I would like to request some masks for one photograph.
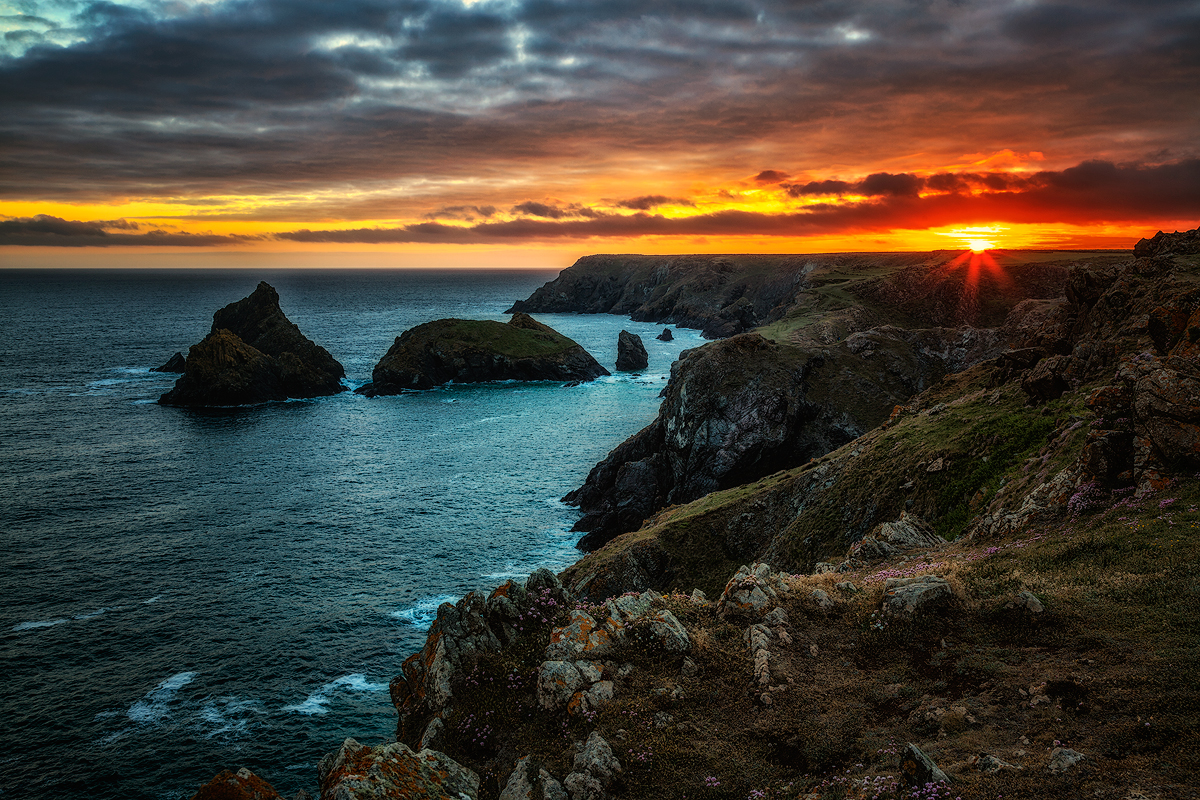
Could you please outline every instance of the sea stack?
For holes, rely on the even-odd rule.
[[[661,341],[672,341],[674,337],[670,328],[664,328],[662,332],[655,338]]]
[[[587,381],[610,374],[582,346],[524,313],[515,313],[508,323],[485,320],[442,319],[420,325],[401,334],[373,370],[371,382],[356,391],[367,396],[393,395],[404,391],[428,389],[448,382],[467,383],[507,380],[536,381]]]
[[[181,352],[176,352],[167,362],[160,366],[151,369],[150,371],[166,373],[182,373],[186,371],[186,359]]]
[[[639,335],[623,330],[619,332],[616,365],[617,371],[635,371],[645,369],[648,365],[648,359],[647,352]]]
[[[173,389],[160,397],[160,404],[180,406],[235,406],[278,400],[332,395],[346,389],[341,383],[345,370],[326,350],[309,340],[282,312],[277,291],[264,281],[250,295],[215,312],[210,335],[190,349],[182,375]]]

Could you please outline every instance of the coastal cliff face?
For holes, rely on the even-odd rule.
[[[370,397],[431,388],[448,382],[467,383],[504,380],[588,381],[609,374],[582,346],[524,313],[516,313],[508,323],[491,321],[447,319],[426,323],[404,332],[374,368],[371,382],[356,391]]]
[[[1082,262],[1069,274],[1068,299],[1014,327],[1026,335],[1020,345],[942,380],[896,408],[879,427],[812,461],[659,513],[641,529],[618,538],[565,571],[563,581],[577,593],[599,598],[627,591],[693,585],[710,591],[730,568],[749,560],[768,560],[790,570],[809,571],[821,560],[837,559],[876,526],[907,511],[930,521],[941,536],[1002,537],[1065,512],[1074,497],[1075,506],[1101,501],[1117,493],[1150,493],[1200,466],[1200,258],[1169,253],[1155,258],[1127,258],[1120,266]]]
[[[192,347],[186,360],[181,364],[183,374],[173,389],[160,397],[160,404],[180,406],[233,406],[296,398],[305,398],[331,395],[347,389],[341,383],[345,370],[327,351],[307,338],[282,312],[277,292],[267,283],[261,282],[251,295],[216,312],[210,334],[200,343]]]
[[[999,255],[983,257],[946,253],[792,255],[700,255],[680,256],[602,255],[584,257],[527,298],[514,304],[510,311],[626,314],[639,321],[664,322],[702,330],[706,338],[723,338],[756,329],[769,338],[781,341],[825,317],[830,340],[886,323],[913,328],[943,326],[991,327],[1001,324],[1012,306],[1024,299],[1059,297],[1069,263],[1059,258]]]

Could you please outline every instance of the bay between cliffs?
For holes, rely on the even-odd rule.
[[[579,557],[569,529],[579,514],[558,502],[608,451],[653,419],[672,359],[702,341],[696,331],[677,329],[672,343],[654,339],[663,327],[608,315],[537,314],[613,369],[620,329],[640,334],[650,353],[649,369],[565,389],[558,383],[453,386],[397,397],[368,399],[349,392],[326,398],[211,411],[165,408],[153,402],[176,378],[149,370],[206,333],[213,311],[244,296],[262,279],[277,287],[285,314],[345,365],[351,388],[369,380],[372,367],[402,330],[439,317],[507,320],[504,310],[556,275],[550,271],[2,271],[0,275],[0,393],[0,497],[0,573],[0,668],[5,676],[0,791],[22,797],[171,798],[186,796],[222,768],[248,766],[286,794],[315,786],[314,762],[350,734],[370,744],[394,734],[395,716],[385,688],[405,657],[420,648],[438,604],[544,566],[559,570]]]

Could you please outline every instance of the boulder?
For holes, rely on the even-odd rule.
[[[186,360],[184,356],[181,352],[176,352],[167,362],[160,366],[151,369],[150,371],[168,373],[182,373],[186,371]]]
[[[772,572],[768,564],[757,563],[750,566],[742,566],[728,582],[718,603],[717,616],[722,619],[748,621],[754,621],[765,615],[778,604],[778,593],[788,591],[788,585],[781,574]]]
[[[500,794],[499,800],[568,800],[568,795],[559,782],[531,755],[518,760],[503,790]]]
[[[936,610],[947,604],[953,599],[954,595],[949,583],[944,577],[928,575],[910,578],[891,578],[886,581],[882,609],[886,613],[907,617]]]
[[[252,773],[249,769],[241,768],[236,773],[226,770],[220,773],[193,795],[191,800],[284,800],[280,794],[266,781]]]
[[[950,778],[918,746],[912,743],[907,743],[904,751],[901,756],[901,767],[902,779],[906,787],[913,787],[922,788],[934,783],[950,783]]]
[[[159,402],[165,405],[190,406],[232,406],[295,398],[307,398],[332,395],[345,390],[341,382],[345,370],[326,350],[305,337],[280,309],[277,291],[265,282],[261,282],[251,295],[216,312],[210,334],[200,343],[190,349],[182,375],[172,390],[162,395]]]
[[[468,383],[509,380],[528,381],[589,381],[609,374],[581,345],[523,313],[517,313],[506,323],[488,320],[443,319],[423,324],[402,333],[373,369],[372,381],[355,391],[370,397],[397,394],[404,391],[429,389],[449,382]]]
[[[431,750],[413,751],[401,742],[385,744],[372,748],[360,744],[352,738],[347,738],[340,749],[323,757],[318,764],[318,775],[322,800],[382,800],[401,797],[407,800],[474,800],[479,796],[480,780],[477,774],[459,764],[443,753]]]
[[[614,643],[614,633],[598,624],[592,616],[581,610],[575,610],[570,613],[568,625],[552,629],[545,656],[549,661],[558,659],[572,661],[578,658],[598,658],[610,653]]]
[[[674,339],[672,331],[668,328],[664,328],[662,332],[654,338],[661,341],[671,341]]]
[[[618,338],[616,365],[617,371],[635,371],[645,369],[648,365],[648,356],[640,336],[621,329]]]
[[[1050,772],[1060,774],[1068,773],[1087,758],[1084,754],[1067,748],[1057,747],[1052,751],[1050,761],[1047,768]]]
[[[541,664],[538,671],[537,688],[537,698],[540,707],[549,710],[563,709],[584,683],[584,678],[579,669],[569,661],[547,660]]]
[[[623,770],[619,761],[613,754],[611,747],[598,731],[593,731],[586,742],[575,756],[572,771],[563,782],[572,800],[607,800],[608,796],[607,790],[613,785]]]

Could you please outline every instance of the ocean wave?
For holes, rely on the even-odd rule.
[[[67,618],[43,621],[29,621],[20,623],[12,627],[11,631],[22,631],[50,627],[68,622]]]
[[[182,687],[192,682],[198,673],[193,671],[176,673],[162,681],[156,687],[130,706],[126,713],[127,718],[139,723],[155,723],[161,721],[170,715],[170,707]]]
[[[266,713],[259,700],[251,699],[243,699],[235,697],[223,697],[209,700],[200,709],[199,716],[210,729],[206,732],[206,738],[211,738],[225,734],[236,735],[245,734],[257,717]]]
[[[392,613],[391,616],[402,620],[410,624],[418,630],[428,630],[432,623],[436,619],[437,611],[441,604],[458,602],[459,595],[442,594],[418,600],[413,606]]]
[[[115,607],[103,607],[91,612],[74,616],[73,619],[77,621],[91,619],[102,615],[109,612],[113,612],[123,610],[123,606],[119,606]]]
[[[312,693],[301,703],[293,705],[284,706],[282,710],[309,715],[324,714],[328,713],[327,705],[332,701],[334,692],[343,687],[350,691],[361,692],[365,691],[372,692],[387,690],[387,683],[371,683],[361,672],[342,676],[325,684],[316,691]]]

